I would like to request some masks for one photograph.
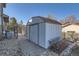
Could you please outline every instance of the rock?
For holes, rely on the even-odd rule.
[[[52,51],[49,50],[44,52],[40,55],[43,56],[58,56],[58,54]]]
[[[63,56],[67,56],[71,55],[72,50],[76,44],[77,43],[73,43],[67,47],[60,55]]]

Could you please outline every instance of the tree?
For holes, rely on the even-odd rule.
[[[48,18],[53,19],[54,19],[55,21],[56,17],[50,14],[48,14]]]
[[[66,24],[70,24],[79,23],[79,22],[74,15],[69,15],[71,16],[64,17],[66,18],[60,21],[63,25]]]
[[[21,20],[18,25],[18,32],[21,33],[22,33],[23,25],[23,21]]]
[[[13,26],[17,24],[16,18],[14,17],[13,17],[9,20],[11,20],[10,24]]]
[[[21,19],[20,24],[23,25],[23,21]]]
[[[15,17],[12,17],[12,19],[11,17],[8,25],[8,29],[9,31],[13,31],[13,27],[17,24],[17,21]]]

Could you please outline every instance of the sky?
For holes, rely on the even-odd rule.
[[[72,4],[65,3],[67,4],[61,3],[7,3],[6,8],[4,8],[4,14],[8,15],[10,18],[13,17],[15,17],[19,23],[21,20],[22,20],[25,25],[29,19],[34,16],[46,16],[51,15],[57,19],[55,20],[61,20],[65,18],[67,16],[74,15],[78,20],[79,18],[79,4],[74,3],[76,4],[70,3]]]

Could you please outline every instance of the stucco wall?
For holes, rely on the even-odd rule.
[[[74,32],[79,33],[79,25],[71,24],[73,25],[70,25],[66,27],[62,28],[62,32],[72,31],[76,31]]]

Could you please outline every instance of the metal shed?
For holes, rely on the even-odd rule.
[[[40,46],[44,48],[46,48],[50,47],[53,42],[55,42],[53,43],[57,42],[61,40],[61,23],[60,23],[57,21],[46,17],[38,16],[34,16],[36,17],[32,17],[31,20],[30,18],[27,24],[26,29],[27,34],[25,35],[27,35],[27,39]]]

